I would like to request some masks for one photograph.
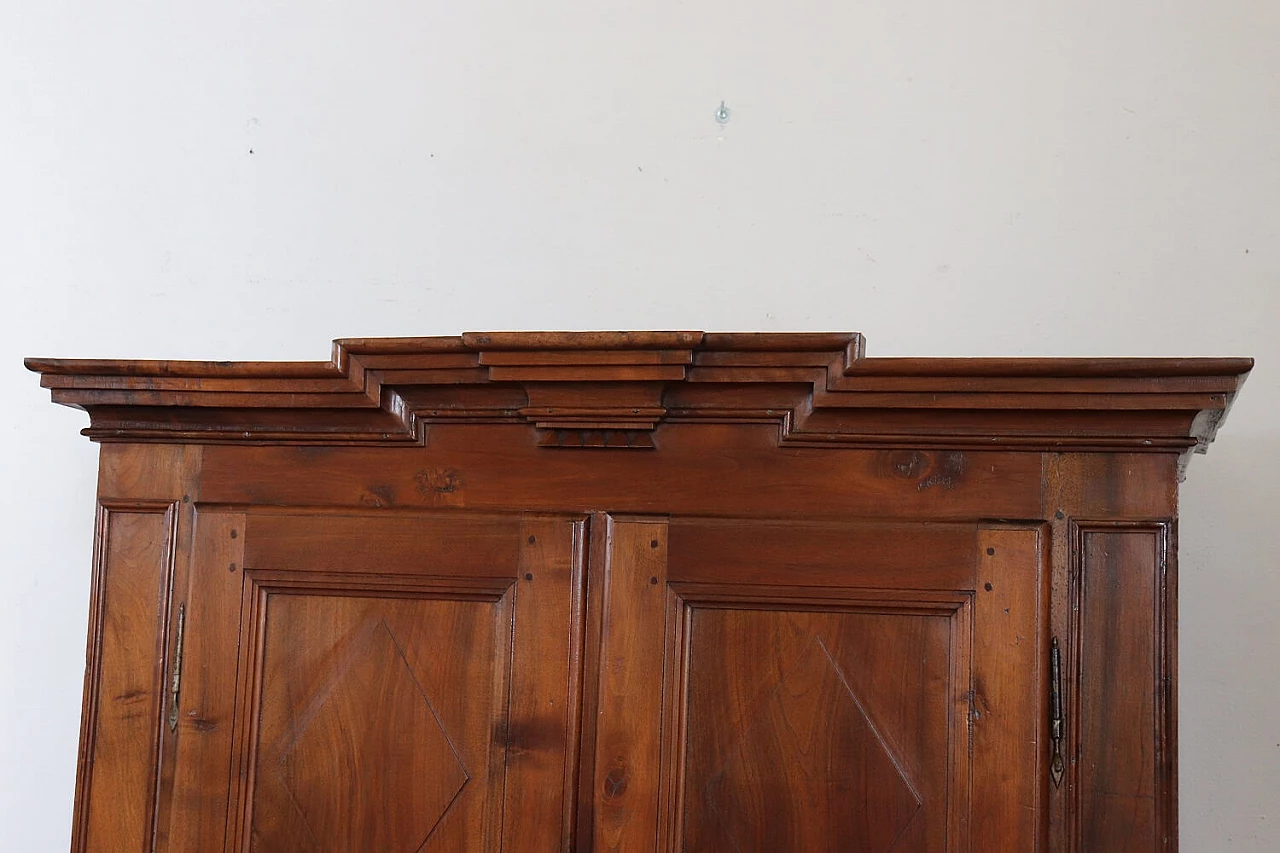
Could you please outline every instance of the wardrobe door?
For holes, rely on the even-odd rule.
[[[241,513],[210,509],[198,513],[193,576],[185,606],[184,670],[177,702],[177,752],[163,849],[196,853],[228,850],[249,853],[430,853],[434,851],[561,851],[569,848],[579,708],[576,659],[579,639],[582,521],[565,517],[281,511]]]
[[[1035,526],[809,523],[620,519],[612,523],[604,588],[598,724],[595,741],[593,836],[596,850],[768,853],[939,853],[955,851],[1036,851],[1044,844],[1048,768],[1045,534]]]

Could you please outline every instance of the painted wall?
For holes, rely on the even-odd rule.
[[[1261,361],[1209,457],[1193,462],[1182,502],[1182,849],[1195,853],[1280,850],[1280,345],[1280,7],[1269,0],[1092,0],[1055,4],[995,0],[591,2],[584,0],[429,2],[9,2],[0,4],[0,387],[0,530],[4,545],[0,651],[0,852],[65,850],[69,833],[89,577],[95,449],[76,434],[85,416],[49,405],[21,356],[327,359],[332,336],[445,334],[486,329],[683,328],[718,330],[864,330],[874,355],[1253,355]],[[723,128],[712,117],[722,98],[732,113]]]

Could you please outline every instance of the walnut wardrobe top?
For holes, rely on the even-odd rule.
[[[336,341],[329,362],[256,362],[27,359],[57,402],[85,410],[91,417],[85,434],[96,441],[339,445],[428,443],[432,424],[529,424],[531,440],[546,448],[660,449],[663,423],[776,424],[776,441],[783,446],[953,448],[988,447],[1047,450],[1183,452],[1206,447],[1253,363],[1251,359],[867,358],[858,333],[708,333],[692,331],[468,333],[455,337],[344,339]]]

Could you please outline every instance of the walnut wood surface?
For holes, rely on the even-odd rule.
[[[92,419],[87,434],[99,441],[239,442],[320,444],[426,442],[431,424],[465,422],[527,422],[553,433],[544,444],[559,447],[652,447],[648,440],[611,441],[598,433],[648,433],[662,422],[735,421],[773,424],[782,443],[923,447],[1006,444],[1039,449],[1062,447],[1154,450],[1204,448],[1252,362],[1244,359],[867,359],[860,334],[764,334],[681,332],[492,333],[433,338],[338,340],[330,363],[248,363],[27,359],[58,402],[86,409]]]
[[[1079,571],[1075,596],[1078,608],[1079,674],[1080,691],[1074,702],[1079,754],[1077,772],[1077,850],[1086,851],[1103,847],[1120,826],[1135,849],[1167,850],[1172,836],[1168,794],[1160,789],[1170,782],[1168,682],[1168,664],[1165,658],[1166,585],[1164,576],[1165,524],[1100,525],[1077,522]],[[1133,749],[1124,743],[1151,743],[1152,749]]]
[[[339,340],[328,364],[28,360],[58,401],[87,410],[90,437],[104,442],[73,850],[214,853],[462,851],[762,851],[1149,853],[1176,851],[1176,507],[1181,462],[1208,443],[1252,363],[1245,359],[868,359],[859,334],[620,333],[470,333],[459,337]],[[1061,788],[1049,781],[1048,648],[1056,637],[1063,651],[1066,774]],[[172,691],[180,608],[185,618],[180,692]]]
[[[164,615],[169,599],[177,511],[170,503],[102,504],[99,517],[100,551],[91,617],[94,621],[90,659],[96,663],[88,675],[78,814],[76,845],[83,847],[90,838],[118,838],[140,847],[149,841],[153,828],[164,694]]]

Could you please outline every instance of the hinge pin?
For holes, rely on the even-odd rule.
[[[1052,753],[1050,766],[1051,778],[1056,788],[1060,786],[1065,772],[1065,764],[1062,751],[1063,729],[1063,720],[1061,686],[1061,655],[1058,641],[1056,637],[1051,641],[1050,670],[1050,735],[1052,743]]]
[[[180,604],[178,612],[176,628],[176,636],[170,688],[171,702],[168,718],[168,724],[171,732],[175,731],[179,716],[179,702],[185,621],[185,604]]]

